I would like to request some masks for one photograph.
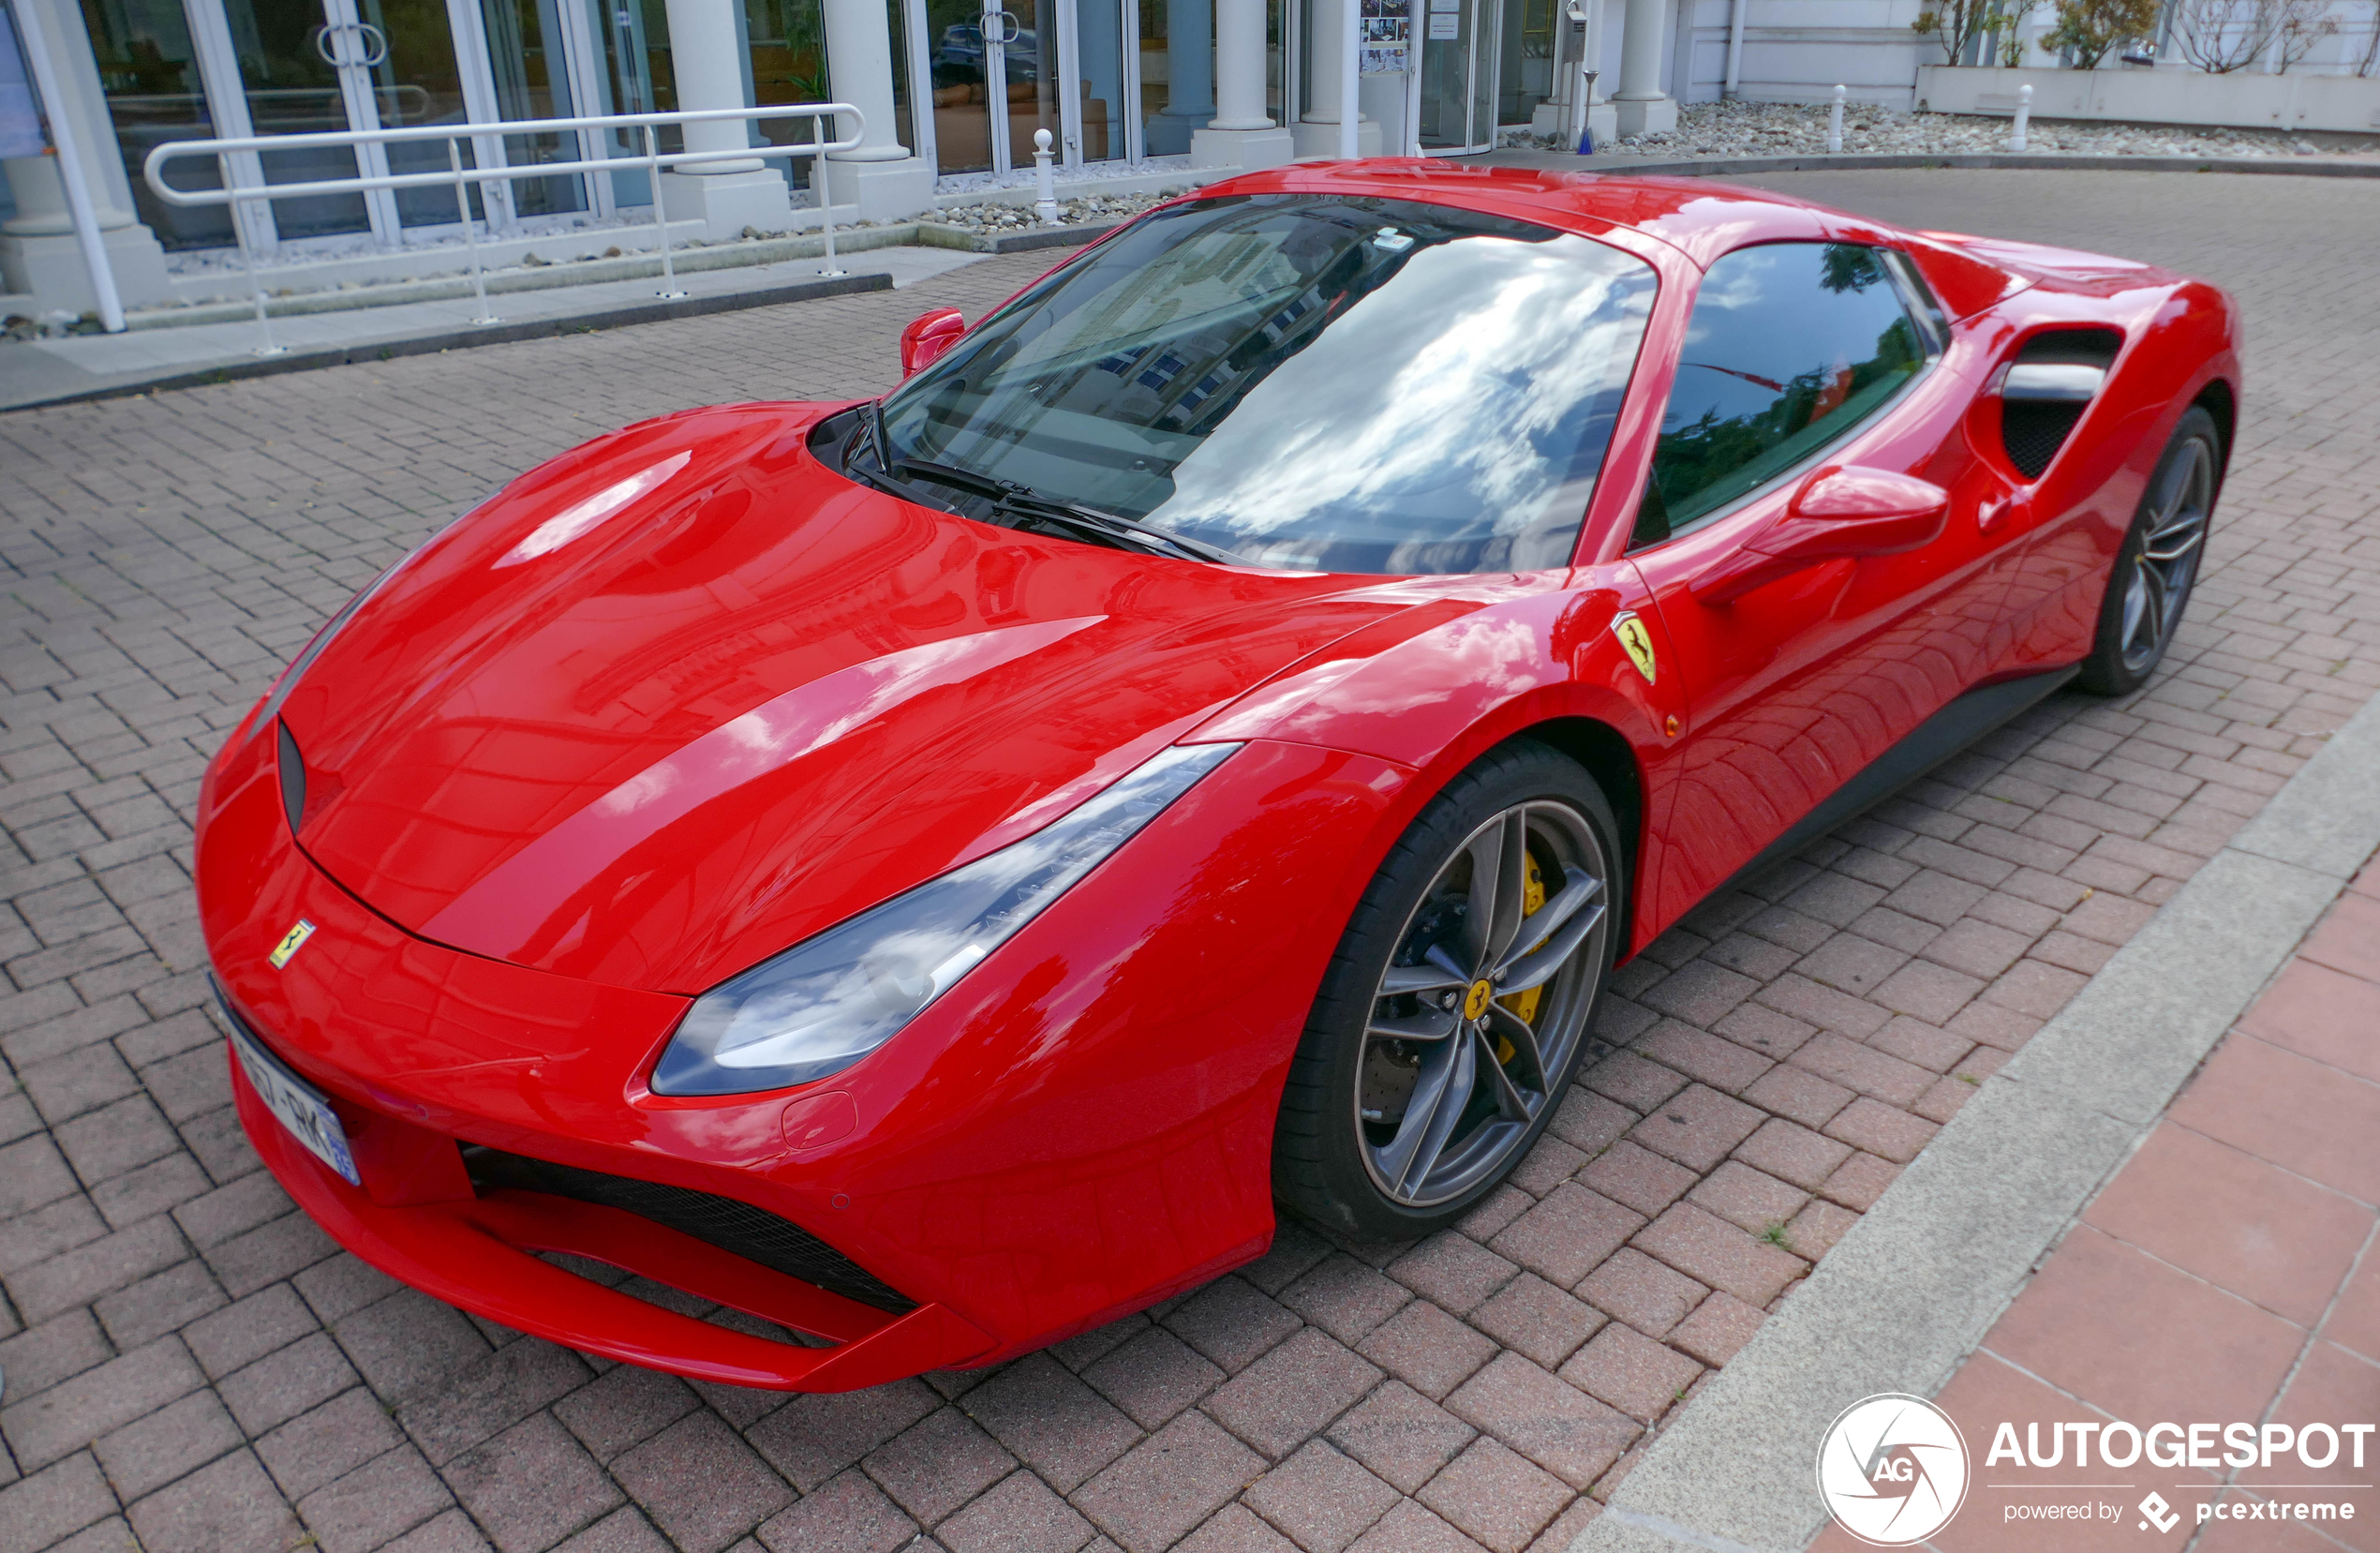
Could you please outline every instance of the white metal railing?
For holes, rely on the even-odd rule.
[[[467,247],[481,325],[501,321],[490,313],[468,191],[478,185],[486,209],[488,185],[572,174],[597,174],[643,167],[648,175],[663,276],[662,298],[679,299],[659,174],[662,171],[694,164],[811,156],[826,244],[824,275],[837,276],[833,225],[826,188],[826,156],[858,149],[867,129],[859,108],[837,102],[647,113],[604,115],[177,141],[158,144],[147,154],[141,172],[149,187],[163,202],[175,206],[227,206],[252,292],[261,340],[257,355],[279,354],[241,207],[259,202],[422,187],[452,187]],[[285,183],[262,183],[258,153],[445,142],[449,170],[366,174]],[[500,142],[500,137],[583,130],[642,131],[644,154],[488,168],[465,165],[463,142]],[[811,142],[662,153],[657,132],[665,127],[800,118],[811,119]],[[166,182],[166,165],[196,157],[214,159],[221,187],[183,189]],[[847,137],[827,140],[828,121],[848,119],[855,127]],[[258,183],[237,181],[233,170],[242,165],[260,168]]]

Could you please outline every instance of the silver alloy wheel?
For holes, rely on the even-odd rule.
[[[1606,957],[1609,865],[1590,825],[1569,804],[1540,799],[1508,808],[1477,829],[1443,863],[1406,924],[1374,997],[1352,1099],[1363,1162],[1378,1189],[1400,1205],[1421,1209],[1448,1202],[1502,1172],[1555,1096],[1550,1092],[1582,1041]],[[1532,861],[1545,898],[1534,914],[1526,910]],[[1509,1005],[1534,991],[1534,1018],[1525,1020]]]
[[[2186,441],[2153,494],[2140,550],[2125,581],[2119,648],[2125,671],[2137,676],[2155,663],[2164,650],[2185,607],[2203,550],[2215,491],[2213,451],[2202,436]]]

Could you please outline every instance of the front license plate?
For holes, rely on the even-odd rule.
[[[321,1161],[353,1186],[361,1183],[341,1124],[325,1098],[298,1076],[234,1023],[231,1037],[232,1048],[250,1084],[282,1126]]]

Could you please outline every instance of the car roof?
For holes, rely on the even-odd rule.
[[[1847,224],[1882,236],[1890,229],[1785,195],[1703,177],[1644,176],[1456,163],[1431,157],[1297,164],[1242,175],[1197,190],[1197,197],[1260,192],[1329,192],[1422,199],[1533,218],[1550,226],[1595,235],[1615,228],[1643,233],[1685,252],[1700,264],[1746,243],[1841,235]]]

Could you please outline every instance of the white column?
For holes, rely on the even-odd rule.
[[[702,220],[708,241],[732,240],[747,229],[774,233],[792,227],[789,194],[782,175],[752,157],[689,165],[662,174],[659,194],[669,220]],[[746,107],[732,0],[665,0],[677,109],[691,111]],[[751,146],[750,121],[722,121],[684,126],[685,145],[689,151],[731,151]]]
[[[831,90],[836,99],[858,107],[866,121],[862,146],[828,157],[827,179],[832,203],[856,205],[862,219],[890,219],[910,216],[931,205],[934,183],[933,169],[899,142],[891,35],[885,0],[824,0],[824,14]]]
[[[1296,155],[1293,136],[1268,116],[1266,100],[1266,0],[1215,0],[1213,72],[1216,112],[1212,122],[1192,136],[1191,154],[1194,166],[1232,166],[1251,169],[1280,165]]]
[[[1673,130],[1677,122],[1676,104],[1661,91],[1659,77],[1666,20],[1664,0],[1626,0],[1619,88],[1612,99],[1616,107],[1617,132],[1623,137]]]
[[[1311,58],[1309,105],[1295,130],[1295,147],[1299,157],[1338,157],[1341,154],[1340,117],[1344,88],[1344,61],[1348,27],[1346,7],[1357,0],[1310,0],[1306,7],[1309,19],[1308,45]],[[1358,112],[1359,156],[1371,157],[1380,155],[1381,127],[1361,115],[1357,105],[1350,102],[1347,110]]]
[[[162,248],[148,229],[138,222],[115,133],[108,112],[82,8],[71,0],[13,0],[22,8],[33,9],[62,101],[44,103],[48,112],[65,118],[82,154],[83,178],[118,294],[128,305],[163,300],[170,292]],[[31,294],[43,306],[79,313],[97,307],[98,299],[77,237],[55,157],[9,158],[3,164],[18,214],[0,228],[0,291]]]

